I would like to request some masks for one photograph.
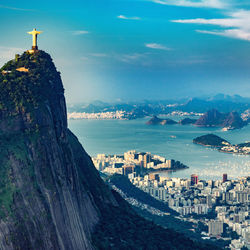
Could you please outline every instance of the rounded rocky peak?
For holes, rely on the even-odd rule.
[[[31,54],[29,52],[25,52],[20,56],[16,55],[16,59],[8,61],[0,70],[0,111],[5,110],[13,111],[34,109],[40,103],[49,99],[56,94],[63,94],[64,91],[60,75],[55,66],[50,55],[43,51],[38,51]]]
[[[0,70],[0,116],[2,120],[0,125],[0,129],[7,129],[6,120],[13,119],[13,129],[15,130],[26,129],[32,127],[44,126],[53,123],[58,127],[66,126],[67,122],[66,113],[66,109],[63,86],[60,74],[56,69],[51,57],[48,53],[39,50],[33,53],[25,52],[21,56],[16,55],[15,59],[8,61]],[[47,118],[51,115],[51,119]]]

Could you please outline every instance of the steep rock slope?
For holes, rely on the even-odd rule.
[[[64,250],[103,249],[208,249],[205,245],[199,244],[171,230],[167,230],[153,224],[138,216],[124,200],[116,193],[108,188],[101,179],[90,158],[79,143],[77,139],[67,127],[66,108],[62,81],[49,55],[41,50],[33,54],[25,53],[20,57],[7,63],[0,71],[0,213],[0,249],[8,250],[19,249],[60,249]]]
[[[98,203],[116,203],[110,192],[102,182],[90,159],[74,136],[67,128],[66,106],[64,96],[64,91],[59,73],[56,69],[49,55],[42,51],[40,51],[32,55],[25,53],[16,61],[11,61],[2,68],[9,73],[0,76],[0,130],[1,136],[0,143],[1,147],[0,178],[0,199],[1,203],[0,212],[1,217],[0,226],[0,249],[13,249],[17,246],[21,249],[91,249],[92,245],[90,241],[93,228],[99,219]],[[27,68],[29,72],[19,72],[15,70],[21,67]]]
[[[224,121],[222,125],[223,127],[240,128],[245,127],[243,126],[247,125],[247,122],[242,120],[242,119],[238,113],[236,112],[230,112]]]
[[[199,126],[216,127],[227,127],[231,129],[236,129],[241,128],[246,125],[247,125],[247,122],[244,122],[237,112],[223,113],[221,113],[215,109],[213,109],[208,111],[196,121],[195,125]]]

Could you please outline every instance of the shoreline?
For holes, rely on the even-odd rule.
[[[249,156],[250,154],[250,153],[233,152],[232,152],[224,150],[221,150],[220,147],[211,145],[206,145],[201,143],[193,142],[193,144],[200,145],[206,147],[208,147],[222,153],[224,153],[238,155]]]
[[[218,149],[216,150],[223,153],[232,154],[238,155],[249,156],[250,154],[250,153],[246,153],[234,152],[226,151]]]
[[[217,149],[218,147],[219,146],[207,145],[202,143],[194,142],[193,140],[193,144],[195,144],[203,146],[212,148]]]

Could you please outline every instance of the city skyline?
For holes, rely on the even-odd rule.
[[[8,60],[14,58],[16,53],[21,53],[31,47],[31,41],[29,36],[26,32],[34,28],[45,31],[38,39],[39,49],[45,50],[51,54],[59,71],[61,72],[66,92],[67,102],[81,102],[99,99],[104,100],[113,100],[122,99],[127,100],[164,99],[221,93],[249,96],[250,62],[248,56],[250,48],[250,4],[246,1],[238,1],[206,0],[198,1],[152,0],[122,1],[118,0],[98,1],[75,1],[70,4],[65,1],[56,1],[52,3],[46,0],[41,3],[31,2],[6,1],[4,5],[0,5],[0,19],[4,24],[0,28],[2,35],[0,46],[0,64],[3,65]]]
[[[194,232],[201,232],[202,239],[216,239],[222,243],[221,238],[225,241],[231,240],[221,247],[224,249],[228,244],[231,249],[241,249],[244,245],[249,248],[249,224],[248,220],[249,208],[249,177],[233,178],[228,179],[227,174],[223,173],[220,179],[216,180],[211,179],[207,180],[201,180],[197,174],[191,174],[191,178],[179,178],[163,175],[160,170],[154,171],[164,166],[171,170],[175,162],[174,160],[168,160],[163,157],[149,153],[138,152],[133,149],[121,155],[111,155],[99,154],[92,158],[95,167],[104,174],[112,174],[108,182],[113,189],[117,191],[120,195],[134,207],[139,207],[154,215],[161,216],[160,225],[164,222],[164,217],[168,215],[167,222],[175,213],[179,214],[178,219],[197,224],[193,228],[199,229],[197,231],[190,229]],[[158,201],[162,202],[168,206],[160,207]],[[236,238],[232,235],[239,235]],[[160,161],[162,163],[154,165]]]

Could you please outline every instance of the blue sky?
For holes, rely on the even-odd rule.
[[[39,48],[44,50],[51,54],[58,69],[62,74],[66,96],[68,102],[84,102],[98,99],[107,101],[122,100],[163,99],[182,97],[189,97],[222,92],[228,94],[240,94],[244,96],[250,96],[250,1],[222,0],[96,0],[50,1],[24,1],[0,1],[0,30],[1,34],[0,45],[0,61],[1,65],[18,53],[30,48],[31,44],[31,38],[26,32],[35,28],[45,32],[38,37]]]

